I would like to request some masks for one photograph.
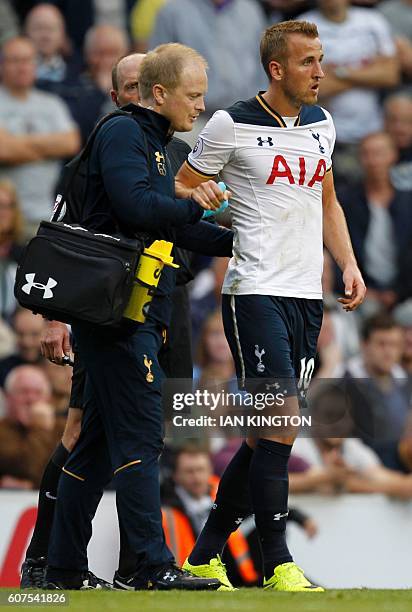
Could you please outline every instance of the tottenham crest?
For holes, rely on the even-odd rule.
[[[255,345],[255,355],[258,359],[258,362],[256,367],[258,373],[263,373],[265,370],[265,366],[262,362],[262,357],[265,353],[265,349],[263,347],[260,351],[258,345]]]
[[[191,153],[191,157],[194,159],[195,159],[200,156],[203,150],[204,143],[202,138],[200,137],[199,137]]]

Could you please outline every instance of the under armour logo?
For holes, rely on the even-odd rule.
[[[318,141],[319,149],[322,154],[325,154],[325,150],[321,143],[320,142],[320,135],[319,133],[315,134],[316,133],[312,132],[312,135],[314,139]]]
[[[287,512],[283,513],[279,513],[275,514],[273,520],[276,521],[280,521],[280,519],[288,516],[289,512],[288,510]]]
[[[170,580],[168,581],[173,582],[177,578],[176,574],[172,574],[168,571],[164,576],[164,580]]]
[[[157,151],[156,153],[155,151],[155,157],[159,174],[163,175],[161,176],[166,176],[166,167],[165,158],[163,154],[161,152]]]
[[[239,517],[235,520],[235,524],[239,526],[243,521],[244,520],[243,517]]]
[[[262,362],[262,357],[265,353],[265,351],[263,348],[260,352],[258,345],[255,345],[255,354],[259,361],[258,362],[257,367],[257,371],[260,373],[264,372],[265,368],[265,366]]]
[[[43,290],[43,299],[48,299],[52,298],[54,294],[51,290],[53,288],[58,284],[57,281],[50,277],[49,278],[46,285],[40,283],[34,282],[35,277],[35,273],[25,274],[25,276],[27,283],[22,287],[22,291],[29,295],[30,295],[31,291],[33,287],[40,290]]]
[[[270,136],[266,139],[262,139],[262,137],[257,137],[258,145],[259,146],[263,147],[266,142],[269,146],[274,146],[273,140]]]

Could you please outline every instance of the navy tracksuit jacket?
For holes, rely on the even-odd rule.
[[[163,418],[161,404],[161,386],[163,375],[157,357],[162,341],[162,330],[169,324],[171,306],[170,295],[175,283],[175,271],[165,267],[145,324],[126,323],[121,330],[108,330],[84,323],[75,325],[73,329],[79,352],[86,368],[85,411],[81,435],[63,470],[58,489],[55,517],[48,556],[49,566],[83,572],[87,567],[87,545],[91,536],[91,521],[100,499],[103,486],[114,476],[119,520],[137,561],[136,571],[143,580],[151,576],[153,569],[173,560],[172,555],[165,543],[161,522],[158,458],[163,444]],[[88,195],[83,217],[86,228],[112,234],[118,227],[127,236],[138,230],[149,232],[154,239],[170,240],[178,246],[211,255],[231,256],[232,232],[201,221],[202,209],[192,200],[177,200],[174,196],[174,178],[167,160],[165,146],[168,141],[169,122],[158,113],[139,107],[132,108],[139,122],[125,116],[113,118],[103,125],[96,137],[90,157]]]

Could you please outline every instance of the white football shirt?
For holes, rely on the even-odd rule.
[[[322,298],[321,280],[323,261],[322,211],[322,181],[330,167],[336,132],[330,114],[320,106],[304,106],[293,127],[286,127],[285,121],[266,102],[260,93],[255,98],[237,103],[228,109],[216,112],[202,131],[187,163],[191,170],[205,178],[211,178],[218,174],[232,193],[230,204],[234,234],[233,256],[230,261],[223,286],[223,294],[254,294],[306,298]]]

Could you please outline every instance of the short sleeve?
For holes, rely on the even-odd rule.
[[[216,176],[230,160],[235,148],[235,142],[234,123],[230,115],[225,111],[220,110],[215,113],[203,129],[197,141],[195,146],[188,157],[188,166],[195,172],[207,178]]]

